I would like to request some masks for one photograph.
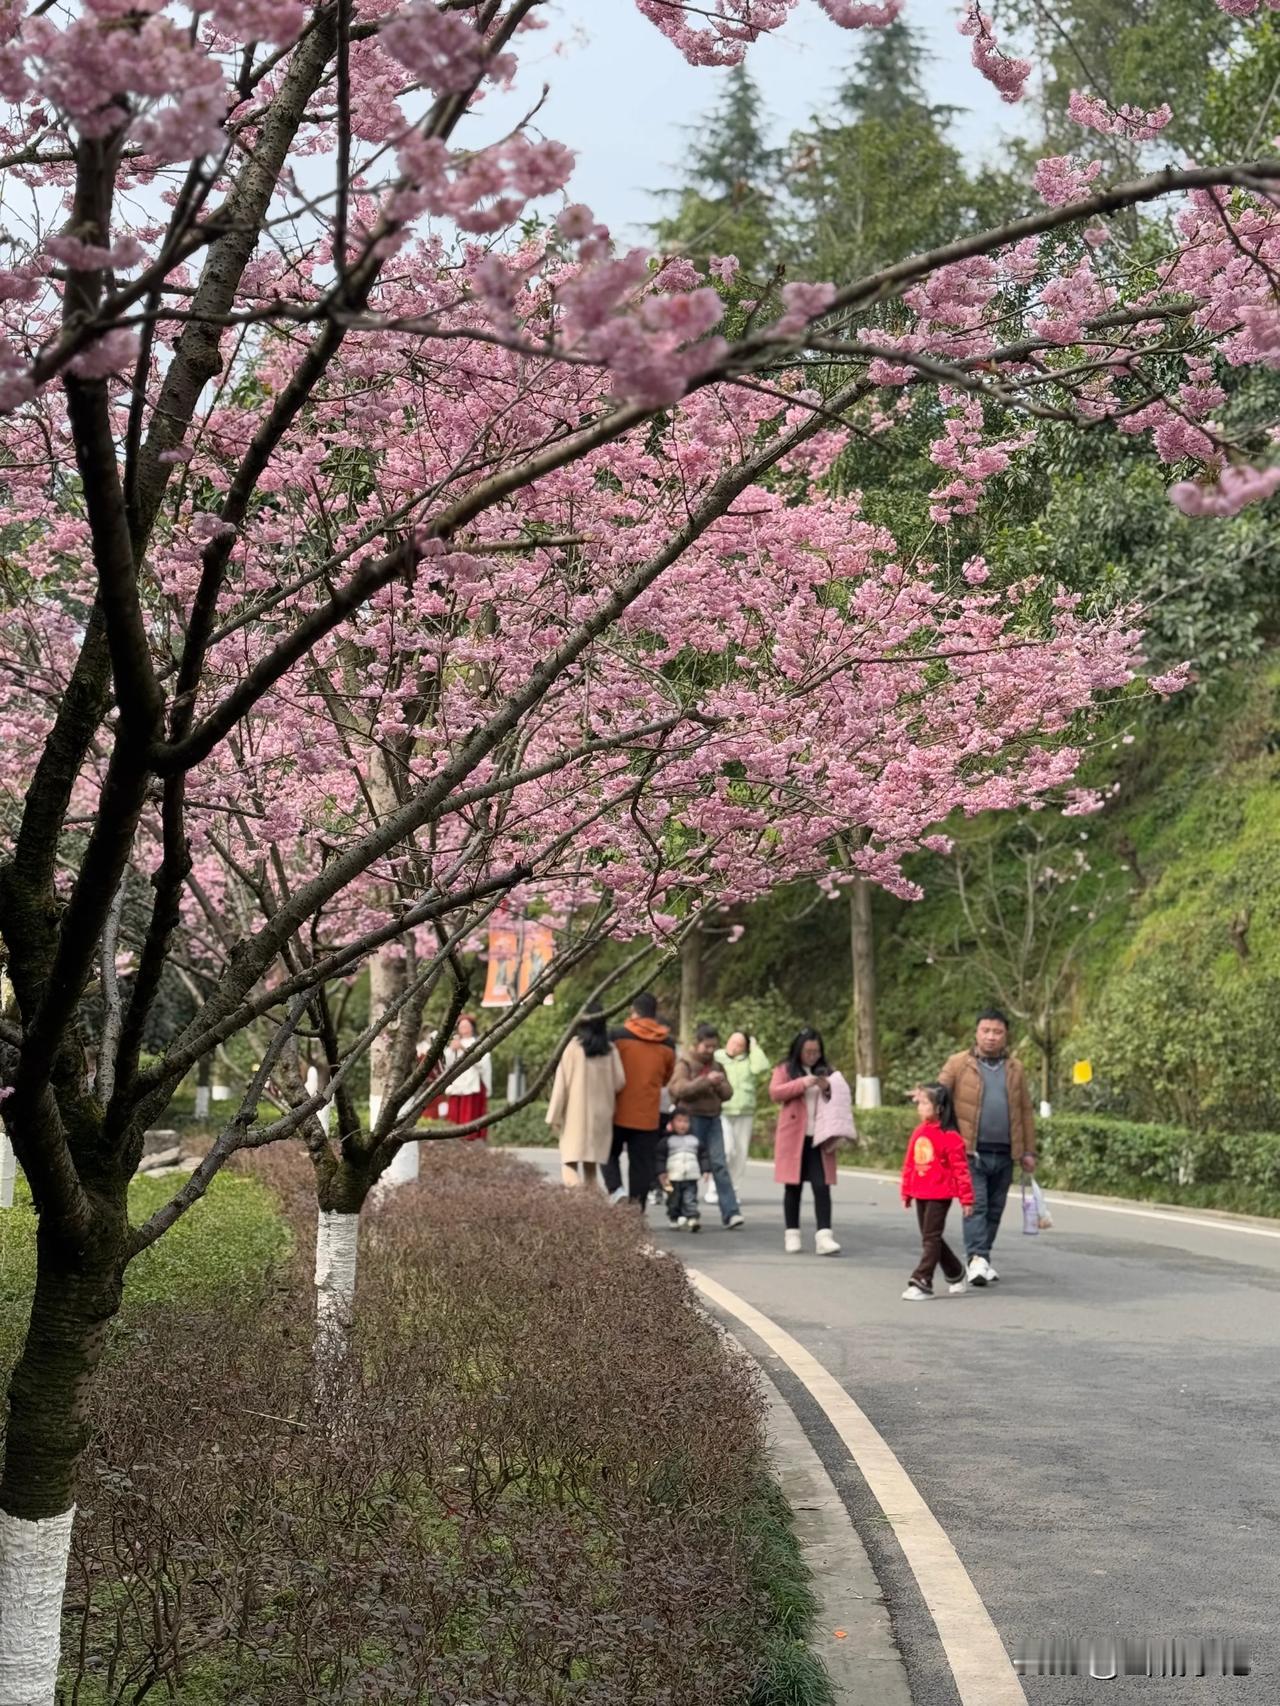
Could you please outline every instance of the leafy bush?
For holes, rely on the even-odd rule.
[[[546,1124],[547,1102],[541,1100],[532,1103],[497,1123],[491,1129],[490,1141],[500,1147],[522,1146],[527,1147],[554,1147],[557,1143],[557,1135]],[[501,1105],[494,1111],[501,1112]]]
[[[155,1694],[182,1706],[479,1701],[630,1706],[715,1700],[754,1706],[822,1706],[830,1693],[803,1644],[813,1613],[787,1512],[767,1482],[756,1380],[698,1311],[679,1263],[645,1255],[639,1223],[586,1193],[558,1193],[509,1157],[458,1146],[426,1147],[421,1178],[365,1217],[356,1351],[329,1410],[317,1411],[310,1357],[310,1203],[304,1164],[258,1158],[295,1225],[295,1258],[274,1290],[221,1311],[154,1309],[94,1396],[95,1439],[82,1484],[66,1622],[64,1698],[86,1706],[120,1706]]]
[[[1045,1187],[1280,1217],[1280,1134],[1197,1132],[1185,1127],[1126,1121],[1098,1114],[1059,1114],[1038,1121],[1038,1177]],[[842,1145],[839,1164],[898,1172],[915,1117],[913,1109],[884,1107],[857,1111],[861,1141],[857,1149]],[[751,1151],[759,1157],[773,1156],[771,1112],[758,1118]]]

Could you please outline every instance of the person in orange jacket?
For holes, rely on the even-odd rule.
[[[934,1272],[940,1261],[951,1294],[962,1294],[967,1288],[965,1265],[946,1243],[943,1234],[952,1199],[959,1198],[965,1217],[973,1213],[974,1195],[963,1139],[957,1127],[951,1095],[947,1087],[934,1082],[911,1093],[921,1120],[909,1139],[903,1164],[901,1186],[904,1207],[909,1210],[914,1201],[922,1240],[922,1255],[902,1296],[910,1302],[932,1299]]]

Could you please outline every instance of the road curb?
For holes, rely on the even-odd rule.
[[[868,1555],[836,1487],[789,1404],[757,1360],[732,1333],[722,1328],[735,1351],[747,1359],[760,1377],[768,1403],[767,1428],[773,1471],[793,1512],[802,1555],[811,1571],[819,1608],[809,1645],[828,1670],[837,1706],[913,1706],[905,1666],[893,1635],[889,1614]]]

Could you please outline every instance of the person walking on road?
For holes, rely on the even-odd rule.
[[[616,1098],[627,1080],[618,1049],[611,1044],[602,1012],[597,1005],[588,1009],[558,1063],[545,1123],[558,1133],[563,1183],[568,1187],[596,1185],[599,1167],[608,1162],[612,1144]]]
[[[713,1025],[699,1024],[692,1050],[679,1056],[670,1085],[670,1093],[676,1110],[683,1109],[690,1114],[693,1132],[707,1146],[722,1222],[727,1229],[736,1230],[745,1224],[726,1160],[721,1111],[733,1093],[729,1081],[715,1059],[720,1037]]]
[[[711,1160],[706,1140],[694,1132],[691,1117],[685,1109],[677,1107],[672,1113],[658,1144],[657,1161],[659,1185],[667,1197],[668,1218],[675,1225],[696,1234],[700,1229],[700,1212],[698,1204],[698,1179],[710,1176]]]
[[[835,1144],[814,1144],[820,1106],[830,1094],[830,1074],[820,1033],[808,1026],[795,1036],[787,1058],[775,1067],[770,1080],[769,1095],[780,1106],[775,1137],[775,1181],[784,1185],[784,1249],[788,1254],[801,1252],[800,1212],[803,1184],[808,1181],[813,1195],[816,1221],[815,1254],[834,1255],[841,1249],[833,1235],[831,1190],[837,1178]]]
[[[715,1051],[714,1059],[726,1076],[732,1093],[721,1109],[726,1158],[735,1193],[739,1193],[745,1183],[747,1163],[757,1104],[758,1079],[770,1069],[769,1059],[755,1038],[744,1030],[731,1032],[724,1046]],[[714,1179],[708,1188],[707,1202],[716,1202]]]
[[[1000,1279],[990,1259],[1017,1162],[1027,1174],[1035,1170],[1035,1126],[1030,1093],[1022,1063],[1008,1055],[1009,1023],[1004,1013],[991,1007],[978,1015],[974,1047],[950,1056],[939,1073],[939,1081],[952,1095],[957,1124],[965,1143],[974,1195],[974,1211],[964,1226],[968,1283],[980,1289]]]
[[[669,1083],[675,1066],[675,1051],[668,1028],[657,1019],[657,999],[647,991],[635,996],[628,1021],[610,1039],[620,1056],[625,1082],[617,1094],[613,1116],[613,1142],[604,1170],[605,1186],[616,1202],[626,1195],[643,1208],[656,1179],[655,1166],[663,1087]],[[621,1157],[624,1148],[628,1155],[628,1192],[622,1190]]]
[[[901,1190],[905,1209],[915,1204],[923,1251],[902,1298],[911,1302],[933,1299],[933,1276],[940,1261],[951,1295],[967,1291],[965,1266],[944,1239],[945,1224],[953,1199],[960,1200],[967,1225],[974,1212],[974,1194],[963,1138],[958,1131],[950,1092],[940,1084],[930,1084],[912,1092],[920,1121],[908,1141],[901,1176]]]

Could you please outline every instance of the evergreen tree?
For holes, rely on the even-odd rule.
[[[683,187],[659,193],[675,202],[674,211],[653,225],[655,243],[662,249],[687,254],[704,269],[711,255],[735,255],[747,275],[769,275],[782,258],[776,218],[780,151],[768,145],[764,131],[764,112],[759,90],[745,67],[739,64],[726,73],[721,99],[703,124],[692,127]]]
[[[792,243],[805,276],[841,282],[896,257],[940,244],[977,224],[979,214],[1002,213],[1021,201],[1010,184],[991,174],[972,178],[948,135],[956,109],[930,102],[924,86],[925,55],[917,34],[901,21],[869,33],[859,56],[837,93],[832,119],[814,118],[807,130],[793,134],[791,167]]]

